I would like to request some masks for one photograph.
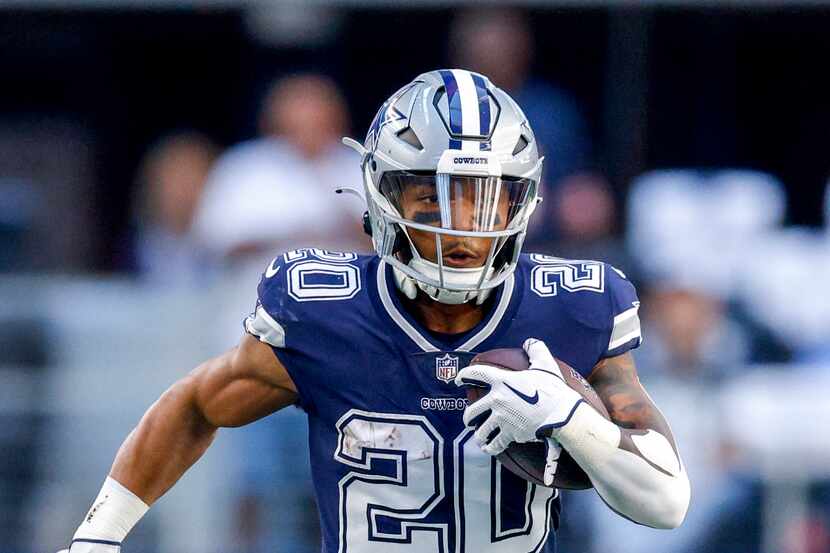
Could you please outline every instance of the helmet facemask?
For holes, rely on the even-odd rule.
[[[501,177],[498,162],[492,155],[459,156],[459,152],[448,150],[443,157],[449,160],[438,165],[450,171],[444,172],[387,171],[376,188],[367,178],[368,198],[372,217],[380,234],[373,234],[376,247],[381,256],[395,268],[398,285],[407,296],[414,298],[416,286],[438,302],[453,304],[463,303],[475,298],[482,304],[491,289],[499,285],[512,273],[523,242],[527,221],[537,202],[537,180],[530,178]],[[466,167],[459,160],[472,160],[482,166]]]

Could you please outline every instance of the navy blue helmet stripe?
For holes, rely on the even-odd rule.
[[[482,136],[489,137],[490,131],[491,117],[489,97],[484,79],[478,74],[472,73],[472,78],[475,85],[477,96],[477,102],[479,113],[480,133]],[[490,146],[489,142],[480,142],[479,147],[480,150],[490,150]]]
[[[458,88],[458,84],[452,72],[448,70],[441,70],[440,73],[444,82],[447,98],[448,105],[450,130],[453,135],[462,135],[462,113],[461,100]],[[461,142],[456,139],[450,138],[449,145],[449,149],[461,149]]]
[[[484,80],[480,75],[473,73],[472,78],[475,85],[477,96],[477,103],[479,112],[480,130],[480,134],[483,136],[489,136],[490,125],[491,119],[489,97]]]

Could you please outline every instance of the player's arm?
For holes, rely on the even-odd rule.
[[[538,439],[550,439],[545,477],[547,483],[552,483],[558,455],[552,445],[561,444],[588,475],[597,491],[607,504],[618,513],[638,523],[657,528],[676,528],[683,521],[689,503],[690,485],[667,423],[639,383],[632,358],[628,353],[601,360],[594,369],[589,378],[613,419],[607,420],[565,382],[558,364],[544,343],[534,339],[528,339],[523,346],[530,359],[530,371],[506,371],[486,365],[471,365],[459,372],[456,381],[460,385],[478,385],[490,388],[486,396],[465,408],[464,423],[477,427],[475,437],[487,454],[497,455],[512,442],[522,443]]]
[[[218,428],[239,426],[252,422],[297,401],[297,391],[287,372],[267,345],[249,335],[244,335],[239,346],[202,364],[172,386],[151,406],[120,448],[104,487],[74,537],[71,553],[117,551],[120,543],[149,506],[174,485],[184,472],[200,458],[212,442]]]
[[[588,379],[606,406],[611,417],[610,422],[584,402],[578,404],[569,421],[559,428],[552,428],[552,435],[570,454],[589,476],[596,490],[607,504],[618,513],[636,522],[658,528],[675,528],[681,524],[688,508],[690,497],[690,484],[667,421],[640,384],[633,358],[630,352],[601,360],[594,368]]]

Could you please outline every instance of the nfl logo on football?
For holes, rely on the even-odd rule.
[[[459,366],[459,358],[455,356],[451,356],[450,354],[446,354],[442,357],[436,357],[435,361],[436,363],[436,377],[443,382],[448,383],[454,380],[458,372]]]

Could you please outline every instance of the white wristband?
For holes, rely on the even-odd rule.
[[[143,501],[113,478],[107,476],[102,488],[85,518],[74,535],[73,540],[100,540],[120,543],[146,512],[150,508]]]

